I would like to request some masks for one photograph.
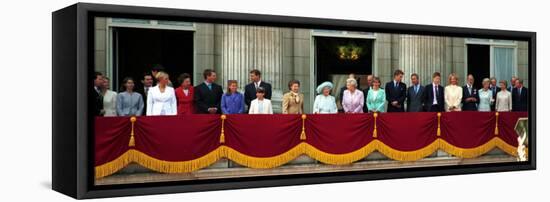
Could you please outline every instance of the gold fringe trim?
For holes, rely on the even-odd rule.
[[[114,160],[99,166],[95,166],[95,178],[97,179],[114,174],[115,173],[121,169],[125,167],[131,162],[134,160],[130,158],[130,154],[129,154],[131,150],[129,150]]]
[[[323,163],[333,165],[343,165],[350,164],[354,162],[364,158],[374,151],[375,151],[376,147],[372,142],[355,151],[343,154],[333,154],[322,151],[309,144],[306,144],[305,153],[309,156]]]
[[[169,161],[159,160],[137,150],[131,149],[126,152],[118,158],[113,161],[104,164],[100,166],[95,166],[95,175],[96,179],[104,177],[110,175],[127,166],[130,162],[134,162],[139,164],[151,170],[163,173],[183,173],[195,171],[213,164],[222,158],[222,149],[218,148],[199,158],[187,161]]]
[[[378,140],[372,140],[374,141],[368,144],[374,144],[376,148],[378,151],[386,156],[391,159],[399,161],[415,161],[426,157],[432,154],[438,150],[439,148],[439,144],[437,140],[436,140],[430,144],[420,149],[412,151],[402,151],[394,149],[389,146]]]
[[[507,143],[501,139],[497,137],[495,137],[490,141],[494,141],[495,146],[497,147],[506,153],[512,156],[516,157],[518,156],[517,147],[515,147]]]
[[[222,158],[221,150],[218,148],[203,156],[196,159],[191,160],[187,161],[179,161],[175,162],[173,161],[169,161],[159,160],[139,151],[134,150],[130,154],[134,161],[139,164],[145,167],[158,172],[167,173],[182,173],[195,171],[208,166],[216,162]]]
[[[220,146],[220,149],[225,157],[241,165],[251,168],[256,168],[261,169],[272,168],[280,166],[289,162],[295,159],[299,156],[305,153],[305,147],[306,143],[300,143],[291,149],[279,155],[271,157],[257,157],[251,156],[241,153],[234,149],[226,146]]]
[[[517,148],[513,146],[508,144],[498,137],[494,137],[489,141],[479,146],[472,148],[462,148],[452,145],[446,141],[442,139],[438,139],[440,145],[439,148],[448,153],[455,156],[462,158],[475,158],[480,156],[490,151],[496,147],[500,148],[502,150],[506,153],[512,156],[517,156]]]
[[[183,173],[195,171],[211,165],[224,157],[246,167],[264,169],[277,167],[287,163],[295,159],[300,155],[305,154],[323,163],[333,165],[344,165],[352,163],[366,157],[374,151],[378,151],[391,159],[399,161],[413,161],[421,159],[430,155],[440,149],[452,155],[462,158],[474,158],[486,153],[496,147],[498,147],[509,155],[517,157],[517,148],[508,144],[498,137],[495,137],[486,143],[477,147],[471,148],[462,148],[454,146],[444,140],[439,138],[430,144],[420,149],[413,151],[401,151],[392,148],[378,140],[374,140],[360,149],[344,154],[333,154],[322,151],[307,143],[303,142],[282,154],[271,157],[257,157],[251,156],[241,153],[234,149],[224,145],[199,158],[187,161],[180,161],[176,162],[159,160],[134,149],[129,150],[113,161],[95,167],[95,175],[96,179],[108,176],[127,166],[131,162],[135,162],[145,167],[158,172],[165,173]]]

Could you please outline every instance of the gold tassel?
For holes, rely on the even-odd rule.
[[[437,136],[441,136],[440,122],[441,116],[442,115],[441,112],[439,112],[437,113],[438,121],[437,132]]]
[[[498,126],[498,122],[499,112],[496,112],[495,115],[495,121],[496,119],[495,124],[495,133],[494,131],[495,135],[497,135],[499,134]]]
[[[376,122],[378,114],[378,113],[375,112],[373,115],[374,119],[374,125],[373,138],[377,138],[377,126]]]
[[[219,142],[222,144],[226,143],[225,142],[224,128],[224,124],[226,117],[226,115],[221,115],[221,117],[220,117],[222,121],[221,128],[221,133]]]
[[[308,117],[304,114],[303,113],[301,117],[302,119],[302,130],[300,136],[300,140],[306,140],[305,125],[305,119]]]
[[[130,118],[131,124],[131,136],[129,142],[129,147],[134,147],[135,145],[134,130],[134,126],[137,119],[135,116],[133,116]]]
[[[220,138],[220,143],[223,143],[221,144],[225,143],[225,137],[224,133],[221,133]]]
[[[134,147],[135,145],[135,139],[133,135],[130,137],[129,143],[129,147]]]

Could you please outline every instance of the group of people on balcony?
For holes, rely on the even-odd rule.
[[[216,83],[216,72],[210,68],[203,72],[203,82],[196,86],[192,86],[191,75],[184,73],[178,77],[179,86],[174,89],[168,75],[161,67],[153,68],[152,73],[145,74],[141,81],[142,85],[136,89],[136,81],[130,77],[124,78],[121,91],[118,93],[109,89],[109,80],[100,73],[95,72],[93,96],[95,103],[94,115],[99,116],[180,115],[189,114],[273,114],[273,109],[271,101],[272,93],[272,86],[261,79],[261,72],[255,68],[249,72],[251,82],[244,87],[244,93],[239,92],[238,82],[234,80],[229,80],[224,91],[221,85]],[[474,88],[474,75],[468,75],[466,85],[459,87],[459,78],[454,72],[448,76],[448,85],[444,87],[440,85],[441,75],[437,72],[433,73],[431,83],[424,86],[420,84],[419,75],[415,73],[411,74],[411,86],[407,88],[406,84],[402,82],[404,71],[396,70],[393,74],[393,79],[385,84],[383,89],[380,78],[371,75],[367,75],[367,87],[363,89],[358,88],[358,83],[354,74],[350,74],[345,86],[339,93],[339,97],[344,113],[395,112],[487,111],[527,111],[528,101],[528,89],[523,86],[523,81],[513,76],[509,87],[506,80],[500,80],[498,87],[496,78],[486,78],[482,80],[483,88],[479,89]],[[313,104],[313,113],[326,114],[339,112],[335,97],[331,95],[334,86],[331,82],[327,81],[320,84],[316,89],[317,94]],[[289,91],[282,96],[282,114],[304,114],[304,94],[300,92],[300,82],[292,79],[288,84]]]
[[[404,72],[400,70],[396,70],[393,74],[393,79],[385,84],[383,90],[381,87],[381,82],[379,78],[371,75],[367,75],[367,81],[368,87],[362,90],[357,88],[357,81],[354,74],[350,74],[346,82],[346,87],[341,90],[340,95],[340,101],[345,113],[388,112],[421,112],[484,111],[482,112],[495,111],[503,112],[512,111],[528,111],[528,89],[523,86],[523,81],[515,76],[511,78],[511,84],[509,87],[506,80],[501,80],[497,86],[497,78],[483,78],[481,90],[474,87],[474,76],[470,74],[467,77],[467,83],[463,86],[459,86],[459,78],[455,73],[451,73],[448,77],[448,85],[444,87],[441,84],[441,75],[438,71],[432,74],[432,82],[424,86],[420,84],[419,75],[415,73],[411,74],[411,87],[402,82]]]

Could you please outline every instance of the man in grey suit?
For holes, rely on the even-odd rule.
[[[425,87],[419,84],[419,76],[415,73],[414,72],[411,76],[411,80],[412,84],[407,90],[406,100],[407,106],[407,112],[422,112],[424,109],[424,95]]]

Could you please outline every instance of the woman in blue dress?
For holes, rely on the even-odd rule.
[[[482,84],[483,88],[478,91],[479,97],[478,111],[489,112],[491,111],[491,106],[494,102],[493,95],[492,91],[489,88],[490,84],[490,80],[489,78],[485,78],[484,80],[483,78]]]
[[[222,97],[221,101],[221,105],[222,113],[225,114],[242,114],[244,111],[244,95],[241,93],[237,91],[238,86],[237,85],[237,81],[235,80],[229,80],[228,82],[228,86],[227,91]]]
[[[366,101],[369,112],[385,112],[385,91],[380,89],[380,80],[378,77],[374,77],[372,83],[372,89],[368,91]]]

